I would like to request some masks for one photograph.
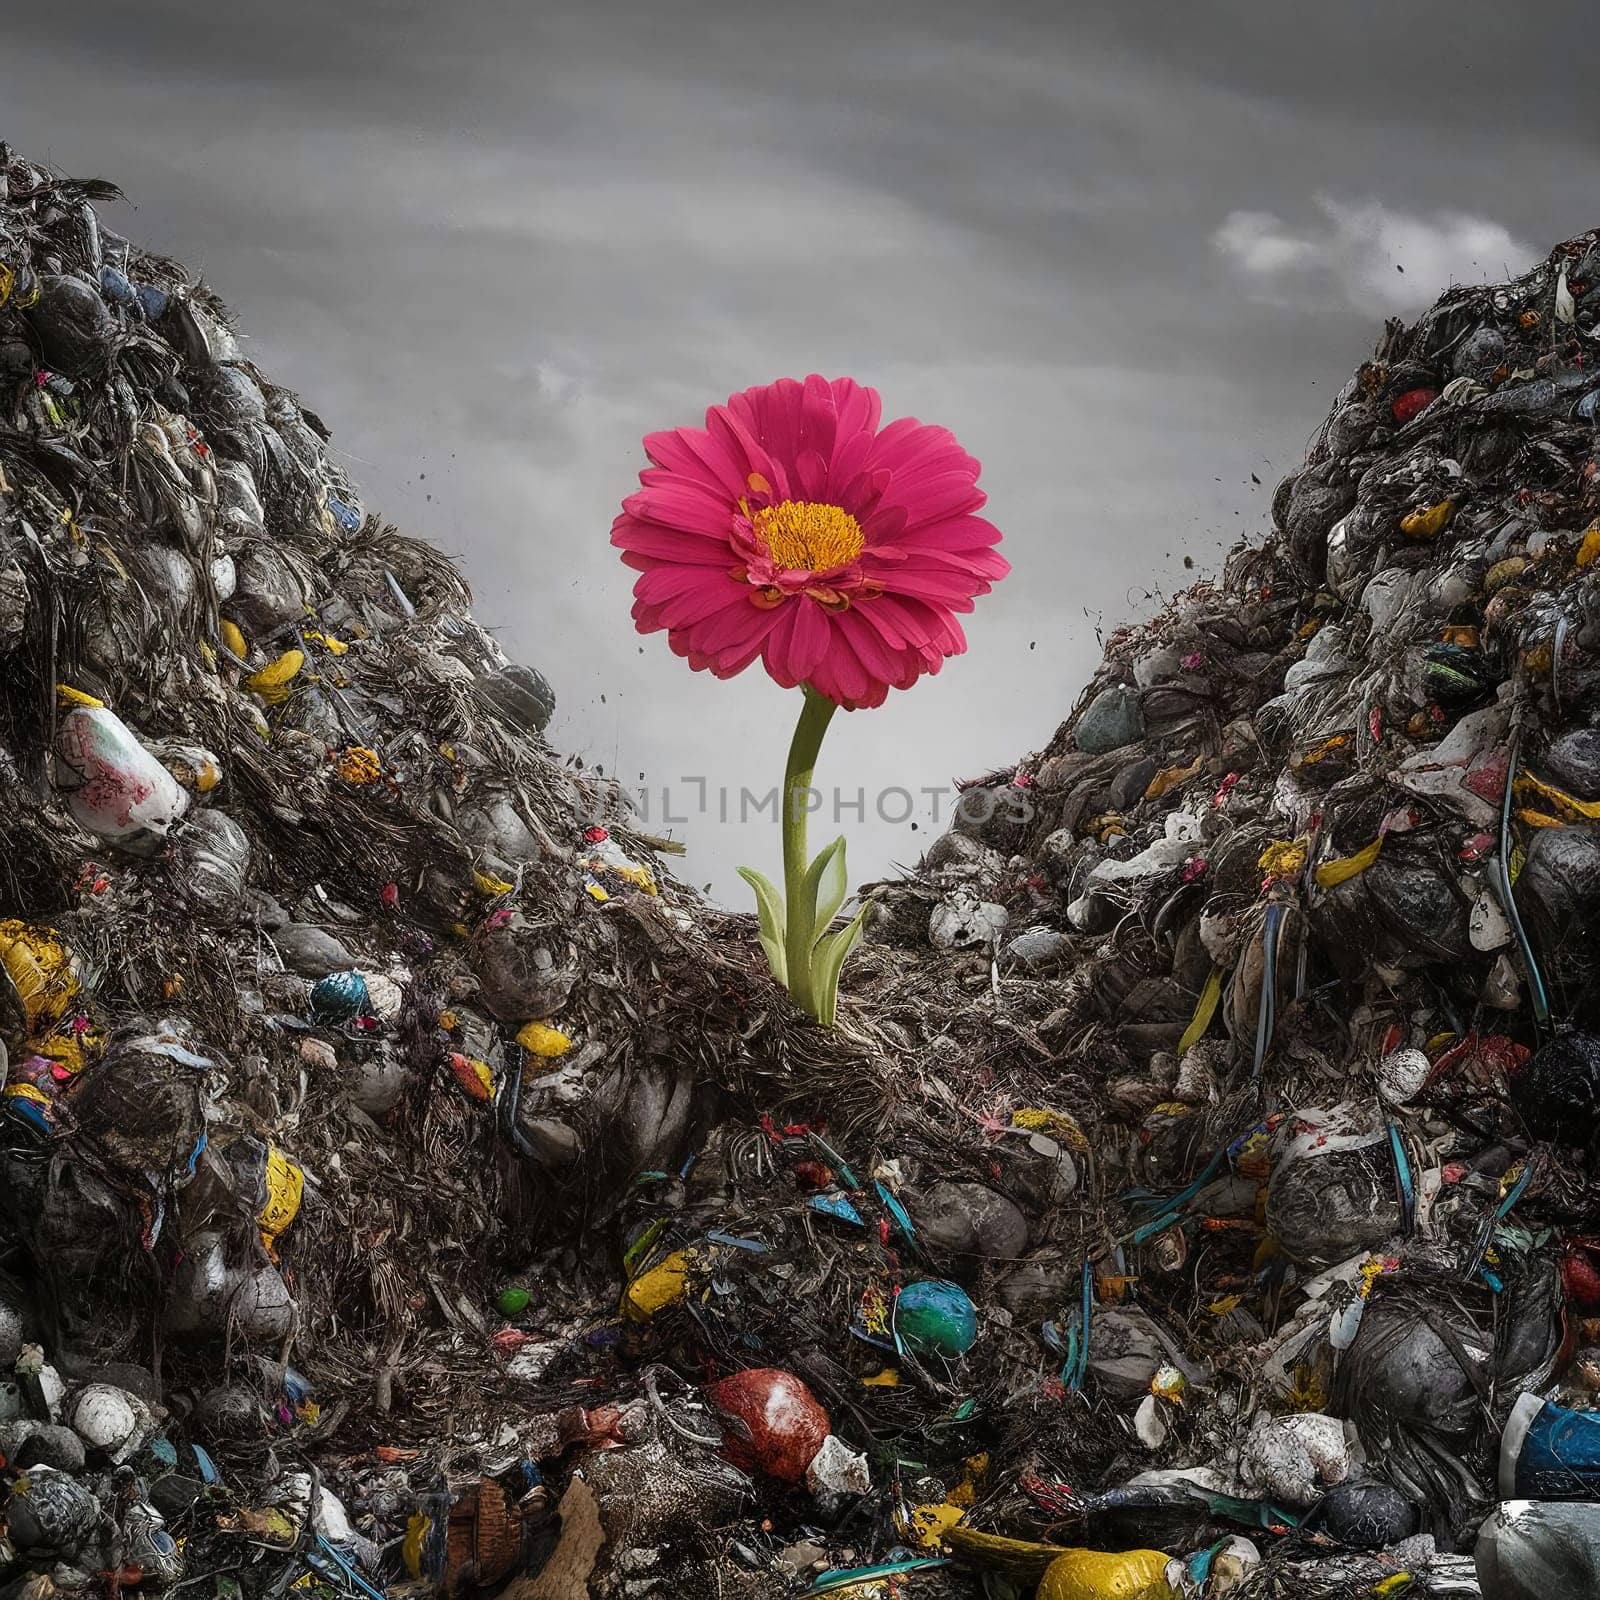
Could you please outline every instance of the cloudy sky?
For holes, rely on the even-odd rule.
[[[741,900],[734,864],[776,865],[774,828],[737,822],[740,785],[765,790],[780,774],[795,700],[754,675],[721,685],[630,632],[630,578],[606,543],[616,504],[634,483],[645,431],[689,422],[731,391],[784,374],[850,374],[881,389],[887,413],[947,423],[978,458],[1015,573],[970,620],[971,653],[882,709],[836,719],[818,780],[869,795],[865,826],[847,818],[858,879],[914,858],[930,836],[930,800],[903,821],[900,796],[1013,761],[1046,741],[1100,655],[1096,637],[1185,582],[1183,556],[1212,569],[1235,537],[1263,530],[1271,491],[1388,315],[1415,313],[1448,281],[1500,276],[1589,224],[1600,167],[1581,41],[1593,30],[1585,7],[1229,0],[1202,7],[1148,4],[667,0],[551,5],[532,0],[70,3],[12,8],[0,54],[0,138],[71,173],[114,178],[131,198],[107,222],[201,271],[238,312],[254,360],[326,418],[369,504],[461,557],[484,620],[558,688],[557,744],[626,778],[672,788],[674,816],[691,812],[703,777],[711,810],[669,828],[691,847],[684,875]]]

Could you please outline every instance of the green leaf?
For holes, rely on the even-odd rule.
[[[784,937],[785,918],[783,896],[766,877],[753,869],[740,867],[738,873],[753,889],[757,900],[759,934],[775,979],[787,988],[788,984]]]
[[[814,952],[812,969],[813,995],[816,1001],[818,1022],[831,1027],[835,1021],[839,980],[845,961],[862,937],[869,906],[863,905],[845,928],[821,941]]]
[[[848,894],[848,885],[844,835],[823,849],[809,866],[802,882],[801,902],[809,911],[811,919],[811,933],[808,945],[813,948],[826,931]]]

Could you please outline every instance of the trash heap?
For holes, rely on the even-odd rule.
[[[207,1589],[223,1600],[329,1595],[1017,1597],[1524,1596],[1600,1593],[1600,1224],[1593,1170],[1600,1075],[1600,442],[1600,241],[1586,234],[1510,285],[1450,291],[1414,328],[1391,324],[1274,500],[1274,530],[1149,622],[1112,638],[1099,676],[1045,751],[969,785],[959,817],[911,875],[862,890],[875,912],[831,1031],[797,1015],[767,977],[754,926],[675,883],[614,784],[545,743],[552,691],[477,625],[452,565],[366,510],[317,417],[252,365],[212,291],[104,224],[112,185],[67,179],[0,149],[0,1032],[0,1595]]]

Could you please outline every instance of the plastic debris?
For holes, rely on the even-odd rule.
[[[707,1400],[724,1424],[723,1451],[735,1465],[787,1482],[800,1482],[830,1436],[828,1415],[802,1381],[788,1372],[765,1368],[745,1370],[715,1383],[706,1392]],[[831,1476],[835,1470],[845,1474],[843,1465],[835,1466],[837,1450],[823,1470]]]

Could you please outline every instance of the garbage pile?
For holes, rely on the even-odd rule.
[[[366,509],[315,415],[254,367],[212,291],[106,225],[112,185],[64,178],[0,148],[0,1041],[0,1583],[9,1597],[205,1588],[224,1600],[317,1595],[1030,1597],[1529,1596],[1600,1591],[1600,1218],[1593,1170],[1600,1081],[1600,550],[1600,239],[1586,234],[1510,285],[1450,291],[1414,328],[1391,324],[1274,500],[1274,530],[1147,623],[1114,636],[1096,680],[1045,751],[969,785],[958,819],[910,875],[863,889],[874,915],[829,1031],[796,1014],[767,976],[754,925],[676,884],[615,783],[549,748],[550,685],[503,656],[450,563]]]
[[[617,1294],[618,1260],[589,1244],[644,1174],[677,1165],[704,1103],[762,1073],[785,1081],[791,1023],[749,961],[744,923],[709,913],[666,876],[605,776],[562,761],[541,738],[554,698],[540,673],[511,663],[470,613],[468,591],[449,561],[370,514],[329,448],[326,426],[243,355],[222,303],[175,263],[137,248],[101,220],[113,186],[63,178],[0,147],[0,967],[0,1446],[9,1493],[0,1577],[158,1590],[214,1572],[245,1593],[413,1582],[429,1593],[460,1568],[450,1517],[468,1516],[468,1572],[516,1562],[544,1501],[527,1421],[556,1414],[496,1302],[519,1274],[540,1285],[534,1319],[562,1328]],[[618,1374],[581,1389],[591,1406],[639,1383]],[[434,1534],[402,1551],[413,1521],[436,1513]],[[855,1095],[874,1098],[870,1063],[849,1073]]]
[[[1044,1115],[1017,1102],[1018,1041],[1072,1074],[1055,1085],[1050,1115],[1073,1117],[1093,1158],[1081,1216],[1032,1235],[1027,1260],[995,1271],[995,1296],[1017,1321],[982,1338],[1042,1342],[1064,1357],[1058,1380],[1117,1427],[1100,1455],[1013,1391],[1031,1431],[1021,1459],[995,1462],[994,1497],[946,1537],[980,1564],[1024,1559],[984,1533],[1104,1551],[1136,1538],[1170,1557],[1105,1588],[1062,1577],[1057,1593],[1468,1594],[1600,1593],[1595,1112],[1600,1076],[1594,924],[1600,909],[1600,465],[1597,444],[1600,242],[1585,234],[1509,285],[1449,291],[1414,328],[1391,323],[1273,500],[1274,534],[1150,620],[1111,639],[1101,672],[1046,751],[975,786],[967,820],[934,845],[915,884],[878,886],[895,940],[946,949],[990,995],[986,1028],[952,1024],[966,1103],[997,1146]],[[1077,1305],[1060,1270],[1078,1262],[1084,1279]]]

